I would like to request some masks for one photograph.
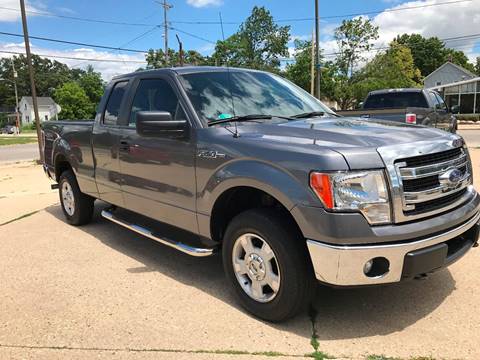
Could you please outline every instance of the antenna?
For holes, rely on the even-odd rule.
[[[231,98],[231,102],[233,115],[235,118],[235,111],[233,95],[232,88],[232,81],[229,64],[228,63],[228,57],[227,55],[226,62],[227,73],[229,85],[229,90]],[[221,28],[222,36],[223,41],[225,41],[224,29],[223,25],[223,21],[221,12],[219,12],[219,16]],[[233,135],[235,139],[239,137],[237,123],[238,122],[234,121],[235,130]]]

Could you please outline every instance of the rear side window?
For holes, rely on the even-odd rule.
[[[425,108],[429,106],[428,105],[424,97],[423,93],[419,92],[394,92],[390,93],[380,94],[375,94],[369,95],[365,103],[364,108],[367,109],[375,109],[396,108],[419,107]]]
[[[115,84],[110,94],[105,110],[103,123],[106,125],[117,125],[117,122],[122,102],[126,91],[126,87],[129,81],[122,81]]]

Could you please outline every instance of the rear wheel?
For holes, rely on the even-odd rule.
[[[229,224],[224,238],[223,249],[223,259],[225,272],[241,305],[257,317],[270,321],[282,321],[297,314],[310,303],[316,284],[304,240],[290,220],[277,211],[269,209],[253,209],[237,215]]]
[[[66,170],[61,175],[59,181],[59,192],[62,209],[68,223],[75,225],[84,225],[91,221],[93,215],[94,205],[94,199],[87,195],[83,194],[80,190],[74,174],[71,170]]]

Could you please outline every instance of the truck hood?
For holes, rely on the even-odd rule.
[[[449,138],[448,134],[443,131],[432,128],[379,120],[366,120],[359,118],[328,118],[324,117],[277,123],[265,123],[259,124],[245,123],[238,127],[241,138],[246,139],[262,140],[262,142],[274,142],[296,147],[304,145],[310,147],[314,145],[328,148],[342,154],[351,169],[382,168],[384,165],[377,151],[379,147],[390,145],[397,145],[441,137]]]

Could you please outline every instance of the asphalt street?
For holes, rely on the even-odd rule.
[[[35,160],[39,159],[38,147],[37,143],[31,143],[33,144],[14,145],[0,146],[0,163],[14,162]]]

